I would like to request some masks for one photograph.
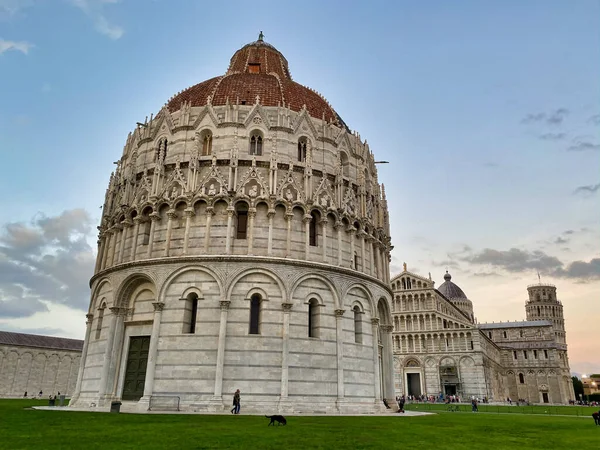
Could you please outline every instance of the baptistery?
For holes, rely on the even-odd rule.
[[[96,269],[90,282],[91,294],[82,362],[71,406],[105,408],[115,401],[135,411],[173,407],[183,410],[223,411],[231,407],[231,395],[240,388],[242,411],[319,412],[379,412],[384,398],[394,398],[389,275],[389,220],[384,188],[378,184],[375,160],[366,141],[350,129],[321,94],[292,80],[286,57],[261,38],[236,51],[225,74],[189,87],[171,98],[155,116],[150,116],[130,134],[108,186],[100,225]]]

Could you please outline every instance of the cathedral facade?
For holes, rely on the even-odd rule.
[[[568,361],[562,303],[557,299],[555,286],[541,283],[529,286],[526,304],[526,321],[485,323],[478,323],[475,318],[472,304],[461,288],[451,281],[451,275],[446,272],[443,283],[436,289],[432,280],[407,271],[405,264],[403,272],[391,280],[394,297],[392,312],[394,324],[393,339],[396,395],[422,396],[456,395],[464,399],[476,398],[499,402],[507,400],[541,403],[565,404],[575,399]]]
[[[232,393],[240,388],[244,410],[295,412],[372,412],[380,410],[383,398],[394,399],[391,294],[389,275],[390,236],[384,187],[378,184],[374,157],[365,141],[351,131],[322,95],[293,81],[285,57],[261,38],[235,52],[226,73],[183,90],[130,134],[106,192],[95,272],[91,280],[91,296],[84,347],[72,406],[106,408],[112,401],[121,400],[124,408],[147,410],[155,399],[177,399],[181,409],[219,411],[230,408]]]

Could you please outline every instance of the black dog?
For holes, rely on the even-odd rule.
[[[271,416],[265,416],[265,417],[270,419],[270,424],[269,422],[268,426],[273,425],[276,423],[274,422],[278,422],[278,426],[281,425],[286,425],[287,423],[286,419],[284,416],[280,415],[275,415]]]

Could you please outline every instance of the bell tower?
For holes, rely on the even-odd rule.
[[[564,324],[563,307],[562,303],[557,299],[556,292],[556,286],[545,283],[540,283],[527,286],[529,299],[526,303],[526,316],[528,321],[543,320],[547,320],[552,323],[557,343],[566,344],[566,340]]]

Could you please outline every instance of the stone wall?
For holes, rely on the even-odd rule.
[[[22,397],[26,391],[29,396],[37,395],[41,390],[45,399],[50,395],[55,395],[59,392],[68,396],[72,394],[75,388],[80,361],[81,352],[6,345],[0,345],[0,397]]]

